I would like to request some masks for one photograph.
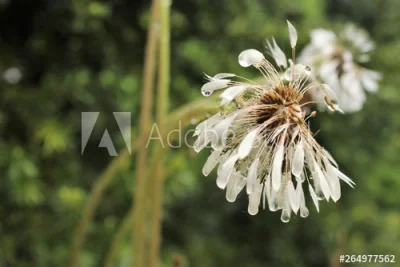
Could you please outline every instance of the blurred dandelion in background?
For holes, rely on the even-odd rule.
[[[219,163],[217,183],[218,187],[226,190],[226,199],[231,202],[235,201],[238,195],[245,187],[249,197],[248,212],[252,215],[258,214],[260,203],[265,210],[267,203],[271,211],[282,210],[281,218],[282,222],[288,222],[292,212],[306,218],[310,214],[306,206],[303,185],[305,183],[318,212],[319,210],[318,201],[323,199],[336,201],[341,197],[340,180],[344,181],[353,187],[353,181],[339,170],[337,164],[327,151],[316,142],[307,124],[307,120],[315,115],[315,112],[307,116],[300,101],[308,90],[316,87],[324,96],[325,103],[332,111],[340,111],[335,94],[328,85],[319,83],[312,74],[309,68],[301,64],[295,64],[294,59],[289,61],[289,68],[286,57],[274,39],[268,45],[276,64],[286,69],[281,75],[274,67],[260,52],[254,49],[244,50],[239,56],[239,64],[243,67],[253,66],[259,70],[266,80],[265,84],[258,84],[231,73],[221,73],[212,77],[208,76],[209,82],[204,85],[201,90],[204,96],[210,96],[215,90],[226,89],[221,95],[224,110],[199,124],[194,132],[198,137],[193,147],[197,153],[210,143],[213,150],[203,168],[203,173],[206,177]],[[297,41],[297,31],[288,21],[290,43],[294,53]],[[233,77],[244,81],[232,81]]]
[[[22,78],[22,74],[19,68],[15,67],[11,67],[7,69],[6,69],[3,74],[3,79],[9,83],[14,85],[19,83]]]
[[[311,41],[303,50],[299,58],[299,62],[311,67],[317,78],[328,84],[336,93],[342,109],[346,112],[355,112],[360,110],[365,102],[367,97],[366,92],[376,92],[380,88],[378,83],[381,78],[381,73],[363,67],[362,64],[367,63],[370,59],[370,54],[375,48],[374,42],[370,38],[367,32],[350,23],[345,26],[341,32],[337,35],[332,31],[324,29],[316,29],[311,32]],[[315,89],[310,91],[314,99],[319,100],[323,99],[323,95]],[[321,109],[325,108],[320,104]]]

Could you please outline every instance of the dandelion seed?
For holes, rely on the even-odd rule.
[[[287,68],[287,61],[286,56],[284,53],[277,44],[274,38],[272,38],[272,42],[273,46],[270,44],[269,40],[267,40],[267,44],[270,51],[277,65],[277,66]]]
[[[306,218],[310,214],[306,205],[303,187],[307,187],[314,205],[319,212],[319,200],[332,199],[336,202],[340,197],[340,179],[353,187],[353,181],[341,172],[331,155],[315,141],[306,121],[312,116],[307,117],[300,104],[305,93],[312,88],[318,88],[324,96],[326,105],[335,111],[340,111],[335,93],[327,86],[318,82],[315,78],[311,69],[302,64],[294,64],[292,60],[286,61],[274,39],[268,45],[277,65],[285,68],[282,75],[275,68],[259,51],[252,49],[243,51],[239,56],[239,64],[244,67],[253,66],[261,72],[267,81],[261,85],[230,73],[224,73],[206,77],[210,80],[202,87],[202,91],[211,93],[216,90],[225,89],[221,95],[223,111],[200,123],[196,128],[195,133],[198,137],[194,149],[198,152],[210,143],[213,150],[203,168],[203,174],[207,176],[218,164],[217,187],[226,190],[226,199],[233,203],[245,186],[249,200],[248,213],[255,216],[259,211],[260,205],[273,211],[282,210],[281,221],[289,222],[292,212]],[[297,33],[292,25],[288,23],[291,43],[294,48],[297,41]]]
[[[226,90],[221,94],[222,102],[221,100],[221,105],[224,105],[230,102],[238,95],[246,89],[246,87],[242,86],[232,86]]]
[[[288,21],[287,22],[289,31],[290,43],[292,48],[294,49],[296,45],[298,37],[297,32],[293,25]]]
[[[254,49],[248,49],[250,50],[246,50],[241,53],[238,58],[239,63],[242,67],[246,67],[253,66],[257,67],[261,65],[264,58],[263,54],[258,51]]]

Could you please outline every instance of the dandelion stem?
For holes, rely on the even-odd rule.
[[[138,152],[136,164],[136,178],[133,199],[135,223],[133,223],[132,240],[132,267],[144,267],[145,252],[144,248],[145,238],[145,211],[145,193],[146,183],[145,179],[146,175],[147,151],[147,141],[150,128],[151,120],[152,91],[154,86],[155,68],[159,22],[159,0],[153,0],[151,6],[151,20],[149,26],[147,44],[145,50],[145,57],[143,79],[143,83],[139,130],[140,130]]]
[[[95,211],[102,198],[104,190],[105,190],[111,181],[117,171],[122,169],[124,167],[128,166],[129,154],[128,148],[126,149],[116,158],[110,163],[100,177],[95,183],[92,189],[88,200],[85,205],[84,211],[79,223],[74,237],[72,250],[71,254],[71,258],[70,267],[75,267],[79,266],[79,256],[84,242],[86,237],[87,230],[92,219]],[[132,151],[134,151],[136,147],[132,146]]]
[[[161,24],[160,39],[159,70],[159,74],[156,111],[156,121],[159,127],[160,132],[163,136],[165,133],[165,120],[167,116],[168,108],[168,94],[170,83],[170,25],[169,21],[170,9],[170,0],[159,0],[160,10],[160,20]],[[151,232],[149,248],[149,266],[154,267],[158,266],[161,234],[161,224],[162,206],[164,178],[164,165],[165,155],[167,152],[167,147],[159,147],[154,150],[156,158],[154,169],[155,173],[152,177],[153,179],[150,189],[150,194],[152,201],[151,215],[150,226]],[[164,143],[165,142],[161,142],[160,146]]]
[[[86,237],[89,225],[93,218],[94,213],[103,197],[103,194],[117,172],[129,167],[129,151],[127,148],[110,162],[104,171],[94,184],[88,199],[85,205],[83,214],[77,227],[73,242],[71,257],[70,267],[74,267],[78,266],[79,256]],[[218,108],[217,103],[214,105],[202,99],[202,100],[186,105],[175,110],[169,116],[167,125],[170,127],[167,131],[176,129],[180,120],[183,125],[187,125],[192,117],[197,117],[200,119],[204,118],[207,112],[215,112]],[[137,147],[136,136],[134,133],[133,135],[131,152],[134,153]],[[113,259],[114,255],[109,257]],[[163,136],[164,140],[167,136]]]
[[[179,127],[179,122],[184,127],[189,124],[192,118],[196,118],[197,120],[201,120],[205,118],[208,112],[214,112],[218,110],[218,105],[215,103],[214,105],[209,103],[209,99],[205,100],[202,100],[186,105],[170,113],[167,120],[168,129],[161,137],[165,140],[168,132]],[[114,236],[109,250],[105,258],[105,263],[104,267],[108,267],[115,266],[115,259],[118,255],[123,238],[131,228],[131,222],[133,222],[133,209],[131,209],[126,216],[123,221],[118,231]],[[153,163],[149,169],[154,170]],[[151,172],[149,177],[153,176]],[[172,138],[176,138],[179,136],[175,136]],[[113,168],[113,169],[115,173],[115,168]],[[170,173],[170,170],[167,171]]]
[[[132,222],[133,224],[134,214],[134,209],[131,208],[128,213],[123,220],[119,229],[115,235],[114,236],[109,250],[106,256],[105,261],[104,267],[111,267],[115,266],[114,262],[117,255],[122,242],[127,233],[131,228]]]

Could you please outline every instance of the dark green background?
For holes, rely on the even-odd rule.
[[[222,0],[173,0],[171,17],[171,71],[170,110],[201,98],[200,88],[204,80],[203,73],[233,72],[249,78],[256,78],[258,73],[252,69],[243,69],[237,63],[237,56],[243,49],[254,48],[264,51],[264,39],[274,36],[285,51],[289,51],[286,18],[296,26],[299,33],[298,52],[308,43],[310,30],[318,27],[337,28],[343,23],[351,21],[367,29],[377,46],[367,67],[383,74],[379,93],[368,95],[368,100],[362,111],[354,114],[336,115],[321,113],[312,121],[312,129],[321,131],[316,137],[336,158],[342,170],[357,183],[355,191],[343,184],[342,197],[338,203],[322,203],[319,215],[308,198],[310,216],[305,219],[295,217],[287,225],[281,222],[279,213],[264,211],[253,217],[247,214],[247,199],[243,193],[234,204],[226,202],[224,192],[215,186],[215,173],[206,178],[200,173],[209,151],[198,154],[186,147],[170,150],[168,154],[168,178],[165,191],[162,251],[163,266],[172,266],[173,259],[177,257],[187,266],[325,266],[339,264],[335,253],[352,254],[394,254],[400,262],[400,37],[400,0],[325,0],[250,0],[244,1]],[[137,129],[140,104],[144,48],[149,17],[149,1],[130,1],[54,0],[50,1],[0,0],[0,75],[11,66],[21,68],[23,79],[15,86],[0,79],[0,266],[65,266],[68,262],[74,232],[91,188],[111,159],[105,148],[96,148],[105,128],[109,130],[119,152],[125,148],[113,116],[112,111],[128,111],[133,113],[133,128]],[[133,163],[129,170],[118,173],[109,187],[91,224],[81,257],[81,267],[101,266],[113,236],[130,207],[134,176]],[[80,154],[80,117],[82,111],[102,111],[84,155]],[[130,242],[128,233],[124,244],[119,251],[119,266],[129,266]]]

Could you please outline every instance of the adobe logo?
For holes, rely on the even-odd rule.
[[[81,154],[83,154],[94,127],[99,116],[100,112],[81,112]],[[131,112],[113,112],[113,115],[116,121],[130,155],[131,153]],[[106,147],[110,156],[118,156],[117,152],[107,129],[106,128],[99,143],[98,147]]]

